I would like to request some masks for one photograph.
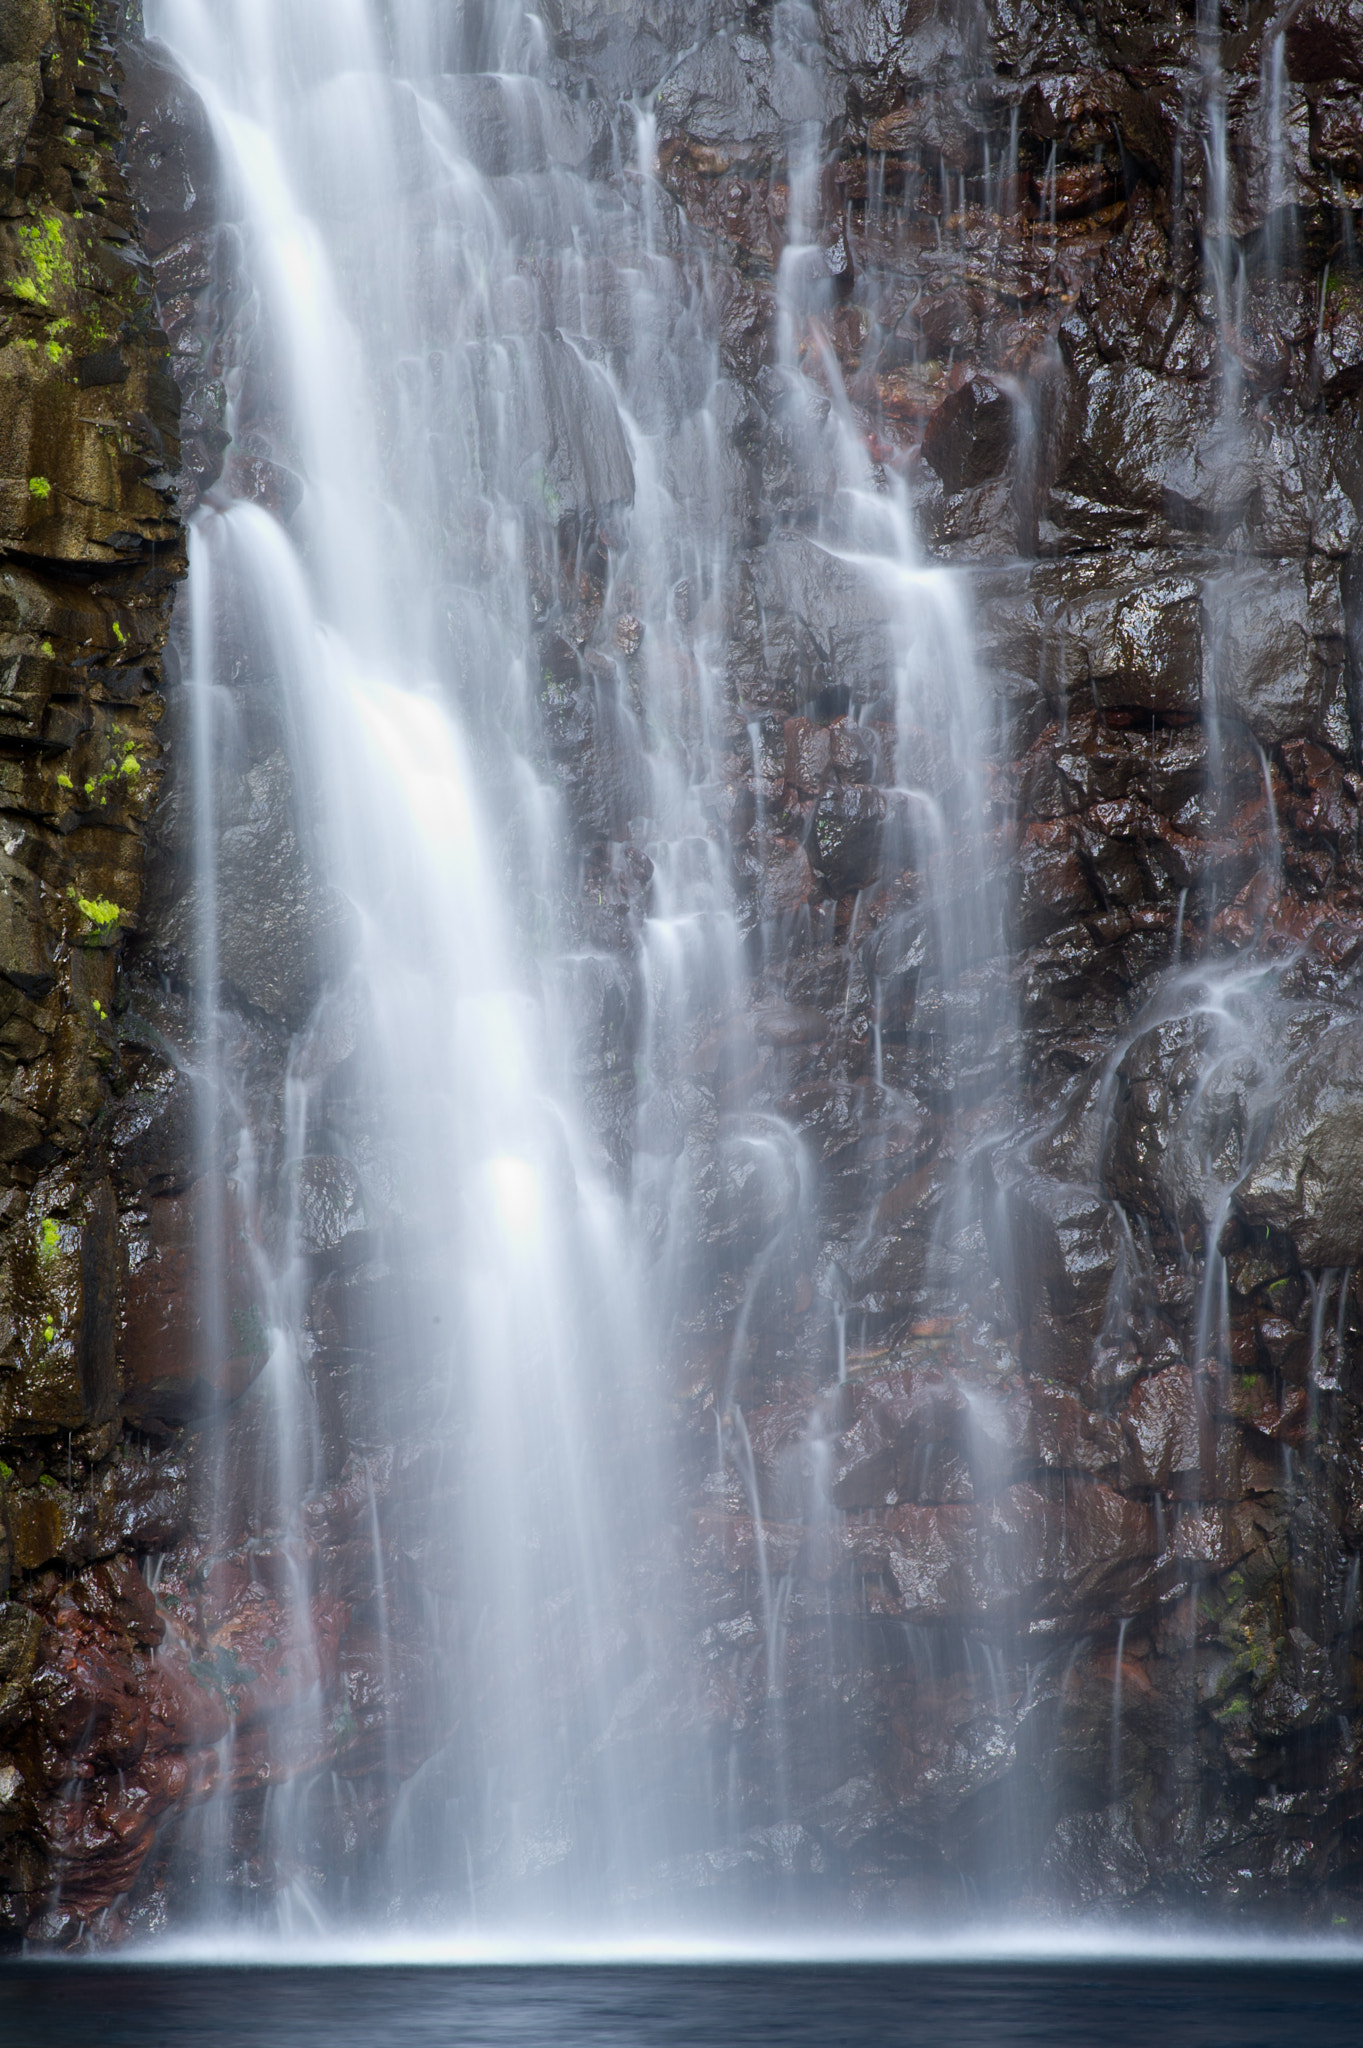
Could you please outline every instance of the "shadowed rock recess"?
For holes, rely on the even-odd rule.
[[[624,213],[649,209],[650,257],[680,280],[656,316],[678,373],[658,435],[678,502],[710,462],[718,582],[682,577],[654,613],[618,569],[635,474],[613,411],[556,445],[554,421],[590,415],[628,272],[599,259],[589,348],[558,331],[551,250],[527,232],[516,255],[543,413],[516,424],[543,505],[533,546],[536,762],[573,821],[561,916],[589,989],[573,1057],[611,1171],[639,1187],[637,1149],[690,1161],[686,1212],[642,1229],[683,1300],[666,1360],[687,1671],[658,1712],[728,1829],[728,1848],[678,1849],[649,1879],[652,1916],[727,1902],[911,1926],[962,1903],[1030,1914],[1244,1912],[1354,1927],[1363,1919],[1363,845],[1363,553],[1363,16],[1354,2],[819,0],[814,5],[545,0],[542,126],[510,126],[466,8],[448,83],[469,156],[487,178],[566,165]],[[158,49],[104,0],[0,0],[0,1941],[69,1945],[174,1925],[211,1865],[265,1895],[285,1879],[257,1850],[271,1788],[323,1787],[295,1824],[313,1891],[370,1869],[394,1796],[460,1718],[423,1665],[425,1600],[457,1598],[459,1564],[413,1535],[440,1471],[382,1391],[403,1262],[340,1150],[282,1165],[287,1062],[348,946],[347,910],[315,871],[276,691],[242,659],[206,906],[189,792],[190,697],[167,643],[188,515],[214,491],[294,521],[302,498],[279,394],[250,350],[251,300],[205,114]],[[876,489],[907,478],[925,560],[958,567],[987,706],[973,795],[939,734],[897,711],[885,609],[820,530],[835,478],[809,455],[830,412],[850,426]],[[643,1117],[644,924],[658,879],[631,823],[648,808],[636,731],[696,728],[702,634],[713,679],[706,827],[739,910],[739,986],[701,1002]],[[244,1168],[206,1074],[198,933],[211,913],[237,1123],[255,1131],[261,1241],[288,1199],[301,1223],[320,1483],[306,1506],[311,1628],[296,1636],[285,1553],[246,1508],[264,1338],[258,1260],[233,1219]],[[742,1133],[765,1118],[792,1137],[797,1193],[752,1166]],[[343,1098],[351,1047],[334,1007],[310,1043]],[[200,1341],[208,1242],[227,1347]],[[931,791],[939,838],[899,826],[908,790]],[[230,1772],[229,1848],[204,1846]]]

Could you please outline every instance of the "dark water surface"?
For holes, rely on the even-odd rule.
[[[495,1968],[275,1968],[16,1965],[0,1968],[0,2043],[6,2048],[132,2048],[405,2048],[405,2044],[457,2044],[462,2048],[740,2048],[766,2043],[820,2048],[1010,2048],[1010,2044],[1046,2044],[1052,2048],[1342,2048],[1363,2045],[1363,1967],[1172,1964],[1163,1960],[1146,1964]]]

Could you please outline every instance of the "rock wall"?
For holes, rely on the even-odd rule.
[[[1033,1909],[1279,1905],[1348,1914],[1358,1883],[1359,1258],[1363,1216],[1356,1190],[1359,917],[1358,630],[1362,348],[1356,244],[1363,56],[1356,11],[1324,0],[1292,11],[1275,57],[1271,8],[1223,7],[1219,84],[1190,7],[823,5],[807,10],[798,69],[758,21],[733,18],[668,70],[658,90],[660,174],[707,252],[752,498],[732,617],[733,801],[755,920],[784,912],[790,957],[761,976],[743,1099],[791,1119],[821,1163],[817,1241],[726,1394],[742,1401],[764,1508],[763,1544],[738,1478],[696,1524],[716,1728],[746,1730],[751,1865],[822,1894],[919,1904],[964,1896]],[[884,657],[802,532],[810,480],[783,461],[792,401],[777,377],[776,267],[791,203],[782,140],[795,120],[822,123],[828,158],[814,233],[828,285],[796,336],[815,382],[840,378],[873,460],[912,471],[925,544],[939,560],[971,565],[978,634],[1004,737],[980,835],[949,878],[885,872]],[[1006,899],[1010,951],[951,980],[933,967],[929,898],[961,917],[982,872]],[[602,35],[624,68],[646,62],[647,21],[559,9],[560,48],[594,65]],[[709,1409],[741,1288],[717,1285],[689,1374],[697,1408]],[[754,1594],[757,1575],[784,1574],[786,1683],[771,1697]],[[832,1394],[811,1333],[810,1280],[846,1318],[848,1382]],[[929,734],[898,775],[937,786]],[[1225,198],[1216,188],[1216,106],[1225,112]]]
[[[139,1255],[140,1174],[157,1040],[130,1006],[121,964],[143,928],[145,847],[161,784],[161,656],[184,555],[174,481],[179,459],[179,402],[126,178],[113,7],[10,0],[0,14],[0,577],[3,887],[0,947],[0,1604],[0,1941],[16,1940],[68,1891],[77,1912],[90,1865],[122,1859],[129,1869],[176,1790],[172,1700],[150,1676],[146,1652],[162,1633],[135,1559],[171,1539],[185,1514],[183,1467],[126,1429],[117,1348],[121,1304]],[[96,1796],[101,1773],[129,1775],[118,1841]]]
[[[821,1910],[903,1913],[962,1898],[1060,1911],[1207,1902],[1352,1918],[1359,1881],[1358,1679],[1360,1134],[1358,625],[1363,403],[1363,41],[1345,0],[1303,0],[1274,55],[1269,7],[1223,8],[1226,197],[1207,183],[1209,60],[1191,8],[869,0],[687,12],[638,0],[550,0],[550,76],[566,106],[559,157],[637,206],[623,98],[657,94],[656,243],[691,280],[668,316],[679,362],[717,335],[721,384],[679,398],[669,453],[681,481],[707,405],[723,472],[724,590],[672,592],[664,620],[623,609],[611,448],[542,523],[539,753],[576,821],[573,928],[610,968],[579,1062],[605,1147],[625,1173],[634,1136],[647,864],[628,834],[642,769],[619,708],[665,671],[691,689],[704,605],[722,607],[724,768],[712,805],[749,943],[740,1009],[699,1016],[663,1092],[689,1179],[691,1239],[671,1247],[687,1296],[671,1362],[691,1605],[670,1736],[724,1791],[735,1840],[657,1872],[659,1898],[769,1888]],[[412,1535],[432,1475],[376,1392],[400,1265],[367,1240],[334,1162],[314,1161],[309,1314],[327,1479],[309,1508],[315,1595],[308,1665],[286,1670],[287,1571],[243,1514],[209,1531],[201,1419],[220,1415],[218,1479],[248,1472],[259,1326],[227,1145],[202,1129],[186,695],[171,690],[172,771],[160,782],[158,666],[179,559],[172,396],[138,239],[150,255],[185,408],[187,508],[219,481],[289,517],[288,426],[258,365],[202,114],[154,54],[129,47],[121,82],[105,9],[60,11],[28,42],[0,15],[13,198],[4,198],[9,640],[3,1265],[9,1326],[0,1381],[10,1580],[0,1639],[0,1882],[9,1933],[52,1942],[152,1925],[194,1885],[193,1823],[232,1725],[237,1881],[269,1890],[252,1835],[271,1781],[339,1770],[350,1804],[318,1828],[317,1858],[356,1871],[382,1815],[386,1725],[408,1770],[444,1730],[421,1679],[421,1594],[449,1573]],[[883,618],[812,536],[824,488],[801,423],[838,385],[873,464],[909,474],[929,556],[968,569],[996,752],[956,885],[890,860],[894,784],[950,779],[928,732],[896,763]],[[281,1132],[284,1062],[344,928],[313,874],[269,679],[242,676],[240,750],[216,797],[231,1060],[265,1158]],[[793,205],[785,156],[793,126],[821,139],[809,290],[791,315],[802,386],[783,375],[776,275]],[[980,885],[1006,906],[1006,947],[954,977],[933,957],[927,903],[968,910]],[[797,1229],[781,1188],[753,1190],[738,1124],[767,1113],[798,1134],[811,1170]],[[240,1347],[205,1382],[194,1259],[220,1232]],[[393,1611],[382,1684],[375,1645],[374,1519]],[[716,1414],[745,1433],[750,1466],[713,1479]],[[133,222],[119,168],[121,84],[143,214]],[[768,1659],[770,1581],[781,1584],[781,1683]],[[489,173],[515,169],[494,120],[478,145]],[[329,1709],[320,1735],[295,1709],[320,1676]],[[229,449],[220,380],[246,362]],[[545,319],[546,404],[565,355]]]

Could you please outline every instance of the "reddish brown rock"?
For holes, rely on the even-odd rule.
[[[204,1176],[185,1194],[150,1201],[147,1251],[128,1282],[121,1346],[126,1413],[139,1424],[162,1427],[192,1421],[241,1396],[264,1366],[268,1342],[260,1312],[252,1256],[232,1185],[225,1178]],[[221,1297],[214,1299],[213,1255],[208,1247],[217,1243]]]

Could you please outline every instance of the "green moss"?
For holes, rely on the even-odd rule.
[[[91,931],[97,931],[109,929],[116,925],[123,913],[120,906],[108,899],[98,898],[81,898],[73,888],[67,892]]]
[[[63,772],[58,775],[57,780],[58,786],[69,791],[74,791],[75,784],[69,774]]]
[[[46,1262],[50,1262],[59,1253],[61,1246],[61,1229],[55,1218],[50,1216],[43,1219],[39,1234],[39,1247],[40,1257]]]
[[[49,498],[51,491],[51,485],[45,477],[35,476],[28,479],[28,486],[31,496],[37,500],[44,501]]]
[[[27,303],[50,306],[59,294],[76,292],[77,284],[75,266],[66,246],[61,216],[50,214],[45,217],[21,223],[18,230],[20,244],[30,274],[17,280],[13,288],[16,295]]]
[[[53,644],[48,640],[44,640],[41,644],[41,651],[45,657],[50,659],[55,658]]]
[[[123,739],[121,753],[111,750],[100,772],[86,779],[83,785],[84,794],[92,801],[98,801],[101,806],[107,805],[109,791],[117,786],[121,779],[126,782],[134,780],[141,774],[141,764],[134,751],[135,742],[130,739]],[[119,737],[117,727],[114,736]]]

